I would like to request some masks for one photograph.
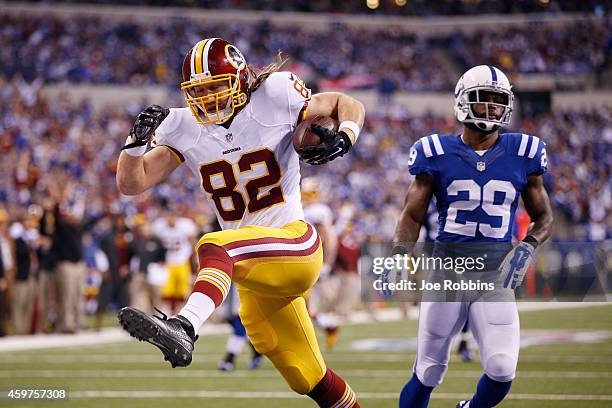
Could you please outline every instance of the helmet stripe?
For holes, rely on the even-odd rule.
[[[202,67],[202,72],[205,73],[209,71],[208,60],[208,56],[210,48],[215,40],[219,39],[217,38],[212,38],[208,39],[205,45],[203,50]]]
[[[497,82],[497,75],[496,71],[494,67],[490,65],[488,65],[488,66],[491,71],[492,78],[492,82]]]
[[[203,52],[204,47],[208,41],[208,38],[199,42],[194,46],[194,50],[192,53],[191,67],[192,73],[201,74],[202,72],[202,66]]]

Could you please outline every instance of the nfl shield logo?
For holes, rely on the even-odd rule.
[[[485,162],[480,161],[482,162],[477,162],[476,167],[477,170],[481,172],[485,170],[486,166]]]
[[[232,142],[233,138],[233,134],[231,133],[229,133],[225,135],[226,140],[228,143]]]

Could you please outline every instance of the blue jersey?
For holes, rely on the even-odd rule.
[[[527,175],[546,173],[547,164],[545,143],[537,137],[518,133],[500,134],[497,142],[481,156],[471,148],[463,143],[460,136],[444,136],[436,134],[420,138],[411,148],[409,162],[409,172],[414,175],[428,173],[433,177],[435,184],[434,193],[437,201],[439,232],[437,241],[446,243],[461,242],[510,242],[515,213],[520,195],[527,183]]]

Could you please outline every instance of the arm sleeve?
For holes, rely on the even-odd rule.
[[[421,140],[417,140],[411,148],[410,151],[408,164],[410,174],[415,175],[426,173],[431,175],[435,175],[436,171],[435,164],[432,157],[426,157],[423,148]]]

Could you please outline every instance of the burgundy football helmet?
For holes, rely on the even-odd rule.
[[[198,123],[203,124],[222,124],[231,118],[239,107],[244,106],[248,99],[247,93],[249,78],[249,71],[245,58],[237,47],[220,38],[210,38],[199,41],[186,55],[182,65],[183,81],[181,87],[186,101]]]

